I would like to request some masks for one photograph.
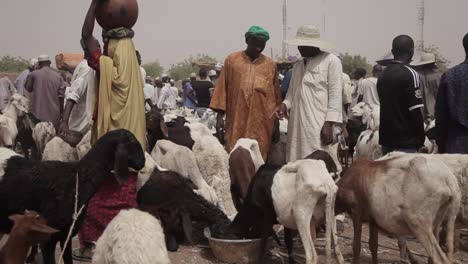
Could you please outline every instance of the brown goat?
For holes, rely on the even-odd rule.
[[[0,251],[0,263],[5,264],[21,264],[25,263],[26,257],[29,250],[32,246],[44,241],[48,240],[51,235],[59,231],[48,226],[44,217],[33,211],[29,211],[22,215],[12,215],[8,218],[13,221],[14,225],[12,229],[8,240],[4,246]]]

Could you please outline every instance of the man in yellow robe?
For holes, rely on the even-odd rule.
[[[262,53],[269,38],[269,34],[265,29],[253,25],[245,35],[247,46],[246,50],[233,53],[226,58],[225,63],[220,76],[217,81],[213,96],[209,107],[218,113],[217,132],[221,139],[225,139],[226,150],[230,152],[239,138],[249,138],[257,140],[259,144],[263,159],[266,160],[271,145],[275,119],[270,116],[277,104],[281,102],[281,94],[276,65],[271,59],[263,55]],[[226,121],[224,126],[223,115],[226,114]],[[224,135],[224,128],[225,126],[225,138]]]

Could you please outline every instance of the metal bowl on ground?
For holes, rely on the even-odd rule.
[[[209,228],[204,228],[204,236],[208,239],[210,247],[216,259],[225,263],[236,264],[248,264],[259,263],[261,252],[261,239],[230,240],[218,239],[211,237],[211,233]],[[271,240],[268,240],[267,244],[267,248],[269,248],[271,244]]]

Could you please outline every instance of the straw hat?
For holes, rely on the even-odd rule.
[[[434,54],[432,53],[421,53],[418,59],[410,63],[411,66],[420,66],[424,65],[433,64],[436,62],[436,58]]]
[[[320,38],[320,31],[317,26],[311,25],[303,25],[298,28],[297,32],[296,37],[292,39],[287,41],[288,44],[296,46],[303,46],[316,47],[322,49],[320,50],[329,51],[334,49],[334,45],[332,43],[325,41]]]
[[[393,53],[389,52],[378,60],[375,62],[378,63],[380,65],[384,66],[388,66],[394,59]]]
[[[50,57],[48,55],[44,54],[42,56],[41,54],[38,58],[38,62],[43,62],[50,61]]]

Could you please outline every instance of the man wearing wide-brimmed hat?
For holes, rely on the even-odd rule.
[[[421,81],[420,85],[423,97],[424,107],[424,117],[430,119],[434,118],[435,104],[438,89],[442,75],[437,69],[436,62],[436,56],[432,53],[421,53],[419,58],[410,64],[418,73]]]
[[[321,39],[319,29],[315,26],[302,26],[298,29],[296,37],[287,43],[297,46],[303,58],[294,65],[290,87],[283,103],[278,106],[275,111],[278,118],[283,118],[289,115],[287,153],[287,161],[293,161],[302,159],[316,150],[322,150],[329,151],[329,147],[333,141],[333,125],[342,123],[342,92],[343,84],[341,59],[329,52],[334,48],[332,44]]]

